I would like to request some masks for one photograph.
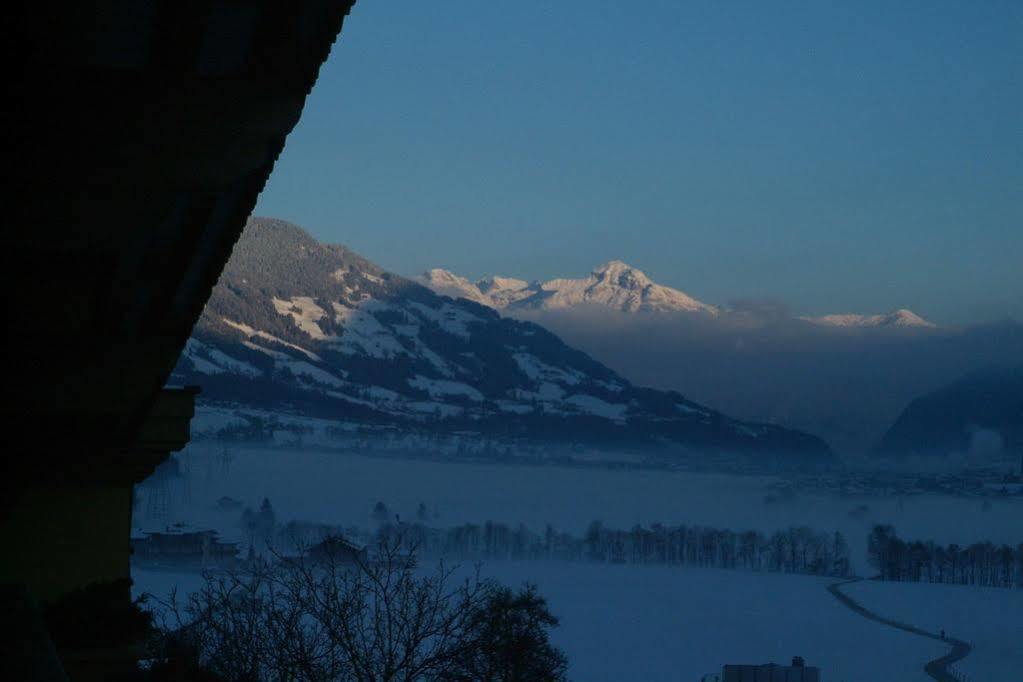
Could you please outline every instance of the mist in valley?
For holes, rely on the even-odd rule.
[[[596,307],[516,313],[520,317],[539,323],[639,385],[675,390],[689,398],[740,418],[772,422],[818,435],[848,460],[856,461],[872,449],[910,401],[979,368],[1017,364],[1023,356],[1023,325],[1013,320],[958,328],[838,328],[812,324],[795,316],[783,302],[739,299],[722,315],[627,313]]]
[[[903,538],[965,547],[983,541],[1015,547],[1020,541],[1023,497],[983,493],[953,494],[919,490],[897,492],[886,479],[857,489],[827,489],[820,478],[797,475],[743,475],[613,466],[598,461],[589,466],[456,460],[405,453],[379,454],[198,442],[176,455],[138,489],[134,504],[134,535],[170,530],[174,524],[217,530],[221,539],[261,553],[284,550],[294,532],[315,539],[335,532],[370,548],[383,530],[402,527],[453,538],[475,527],[481,542],[474,553],[419,550],[424,571],[442,558],[464,575],[476,565],[487,576],[510,585],[536,583],[562,621],[551,637],[568,654],[573,679],[619,679],[638,670],[656,680],[669,664],[667,638],[680,637],[691,644],[675,663],[691,673],[711,671],[735,652],[734,637],[742,638],[744,656],[774,659],[787,653],[809,653],[839,679],[864,679],[895,667],[906,680],[925,680],[918,663],[941,655],[941,646],[898,631],[877,627],[841,606],[825,591],[829,584],[849,578],[817,575],[807,567],[744,567],[740,559],[724,569],[708,558],[672,566],[634,557],[635,547],[620,555],[558,557],[548,543],[577,541],[589,549],[595,524],[627,543],[652,529],[684,527],[688,533],[700,533],[700,544],[726,533],[758,532],[767,550],[772,534],[812,542],[816,532],[826,545],[839,533],[848,546],[848,576],[870,576],[877,570],[869,561],[868,535],[879,524],[891,524]],[[959,628],[974,628],[984,637],[972,671],[991,673],[1022,657],[1005,650],[1012,638],[992,621],[1011,627],[1023,605],[1021,589],[919,584],[931,592],[911,591],[883,597],[868,586],[857,597],[889,608],[905,594],[910,601],[898,608],[911,611],[922,595],[947,593],[942,602],[958,609],[946,617]],[[203,584],[197,569],[135,563],[136,594],[199,589]],[[845,644],[851,636],[869,642],[876,655],[864,658]],[[528,543],[544,548],[529,555]]]
[[[252,448],[199,443],[178,454],[140,488],[135,509],[136,527],[154,529],[175,521],[215,528],[234,541],[247,542],[240,519],[243,508],[257,509],[262,499],[269,499],[281,524],[291,520],[355,527],[370,533],[382,522],[399,521],[442,527],[493,521],[542,533],[546,526],[582,535],[592,521],[623,529],[652,524],[708,526],[738,531],[752,529],[767,534],[793,526],[807,526],[820,531],[843,533],[849,539],[854,570],[867,573],[866,537],[875,524],[893,524],[903,536],[964,545],[980,539],[1012,544],[1019,540],[1019,519],[1023,517],[1023,499],[929,494],[893,495],[883,487],[835,494],[816,487],[812,478],[616,468],[435,460],[406,455],[370,455],[329,451]],[[388,510],[383,519],[375,509],[379,502]]]

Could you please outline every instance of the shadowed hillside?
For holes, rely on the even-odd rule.
[[[876,454],[942,456],[950,454],[994,450],[1017,451],[1023,448],[1023,365],[989,368],[971,373],[951,384],[913,400],[902,412],[875,449]]]

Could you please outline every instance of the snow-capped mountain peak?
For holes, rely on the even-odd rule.
[[[926,320],[910,310],[903,308],[895,311],[885,316],[889,324],[897,326],[919,326],[932,327],[937,326],[933,323]]]
[[[478,286],[466,278],[441,268],[432,268],[416,278],[419,282],[439,294],[453,298],[464,298],[491,307],[495,307],[490,297],[480,290]]]
[[[587,277],[577,279],[559,278],[541,282],[528,283],[522,279],[494,276],[479,280],[475,283],[444,270],[431,270],[418,278],[419,282],[443,295],[466,298],[511,313],[520,310],[545,310],[566,309],[578,306],[598,306],[628,312],[698,312],[717,314],[718,308],[699,301],[678,290],[658,284],[642,271],[620,260],[611,260],[593,269]]]
[[[676,289],[657,284],[642,271],[619,260],[611,260],[595,268],[586,279],[557,279],[546,282],[542,285],[542,295],[524,302],[535,308],[552,309],[569,308],[582,305],[596,305],[628,312],[702,312],[714,314],[718,312],[715,307],[705,304]]]
[[[488,294],[493,294],[497,292],[514,292],[521,291],[529,287],[530,283],[524,280],[513,278],[497,276],[491,276],[477,280],[476,285],[481,292]]]
[[[834,314],[817,317],[804,317],[803,319],[818,325],[837,327],[900,327],[935,328],[935,324],[925,319],[908,309],[902,308],[887,313],[871,315],[855,314]]]
[[[434,268],[425,272],[422,276],[438,283],[458,283],[465,284],[469,283],[468,280],[455,274],[448,270],[441,268]]]
[[[591,275],[599,279],[617,282],[621,286],[633,287],[653,284],[652,280],[642,271],[620,260],[610,260],[593,269]]]

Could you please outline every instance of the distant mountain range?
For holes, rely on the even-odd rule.
[[[877,454],[889,456],[934,456],[991,454],[977,451],[1007,451],[1018,456],[1023,453],[1023,365],[1007,367],[991,367],[972,372],[952,383],[918,397],[905,408],[875,448]]]
[[[616,260],[598,267],[586,277],[529,283],[522,279],[492,277],[475,281],[435,268],[416,280],[445,295],[466,298],[500,311],[503,315],[540,324],[636,384],[676,391],[737,418],[782,425],[821,436],[839,453],[859,456],[871,450],[908,401],[977,368],[1013,362],[1023,355],[1023,325],[1009,319],[965,327],[938,326],[905,308],[882,314],[847,314],[810,317],[793,314],[782,302],[747,300],[724,306],[713,305],[658,283],[641,271]]]
[[[775,425],[735,420],[673,392],[638,387],[537,324],[502,317],[494,308],[515,305],[571,305],[583,299],[630,309],[682,305],[714,315],[714,309],[656,284],[620,263],[610,263],[586,280],[543,284],[535,291],[522,282],[497,278],[473,286],[478,300],[453,299],[382,269],[344,247],[320,244],[296,226],[278,220],[253,218],[240,239],[173,374],[172,381],[203,386],[203,405],[225,416],[219,432],[263,437],[272,426],[245,409],[258,408],[261,414],[298,414],[326,421],[336,433],[402,433],[639,448],[670,452],[773,453],[827,460],[830,448],[816,437]]]
[[[433,269],[418,277],[418,281],[442,295],[466,298],[493,308],[510,312],[517,310],[556,310],[588,305],[597,305],[627,312],[683,312],[715,315],[720,312],[718,308],[701,302],[678,290],[655,283],[644,272],[615,259],[596,268],[587,277],[579,279],[558,279],[531,283],[518,279],[494,276],[473,282],[443,269]]]
[[[677,289],[656,283],[642,271],[619,260],[613,260],[597,267],[586,277],[578,279],[561,278],[541,282],[495,276],[473,281],[444,269],[431,269],[414,279],[442,295],[467,299],[512,315],[536,311],[557,311],[589,306],[598,306],[621,312],[695,313],[716,317],[729,310],[702,302]],[[874,328],[900,327],[935,328],[934,324],[907,309],[899,309],[888,313],[871,315],[853,314],[835,314],[816,317],[801,317],[797,319],[823,326]]]

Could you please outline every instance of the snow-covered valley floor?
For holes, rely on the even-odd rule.
[[[790,575],[745,573],[737,571],[546,562],[508,562],[488,562],[482,572],[514,587],[527,580],[537,584],[561,622],[552,637],[570,658],[570,679],[582,681],[697,681],[706,673],[718,672],[724,663],[786,663],[795,655],[802,655],[809,664],[821,666],[828,682],[925,682],[923,664],[947,651],[943,644],[895,630],[863,618],[844,607],[826,591],[829,579]],[[135,568],[136,591],[164,594],[176,583],[185,591],[199,584],[198,576]]]
[[[491,520],[543,529],[545,523],[579,534],[592,519],[620,528],[659,521],[771,532],[794,524],[847,534],[857,573],[866,574],[865,538],[873,522],[893,523],[902,537],[968,544],[978,540],[1019,543],[1023,505],[1020,500],[996,500],[987,508],[979,499],[924,494],[899,500],[882,496],[845,498],[807,491],[778,499],[766,477],[635,470],[451,462],[312,451],[280,451],[192,447],[178,456],[179,472],[151,479],[137,489],[134,530],[157,530],[179,521],[219,530],[226,539],[241,540],[240,509],[217,508],[223,495],[255,509],[264,497],[271,499],[279,523],[295,519],[370,528],[372,507],[380,500],[403,519],[413,519],[421,501],[429,511],[428,525],[439,527]],[[574,680],[695,680],[729,662],[787,662],[796,654],[823,668],[827,682],[923,682],[923,663],[948,651],[945,645],[873,622],[849,610],[826,591],[830,578],[654,566],[609,566],[580,563],[496,561],[485,565],[484,572],[510,585],[536,582],[563,623],[553,637],[571,658]],[[881,615],[934,631],[943,629],[974,644],[974,651],[958,666],[978,682],[1019,682],[1023,653],[1023,591],[862,582],[844,588],[850,596]],[[173,585],[188,591],[199,584],[199,575],[135,568],[136,590],[165,595]]]

